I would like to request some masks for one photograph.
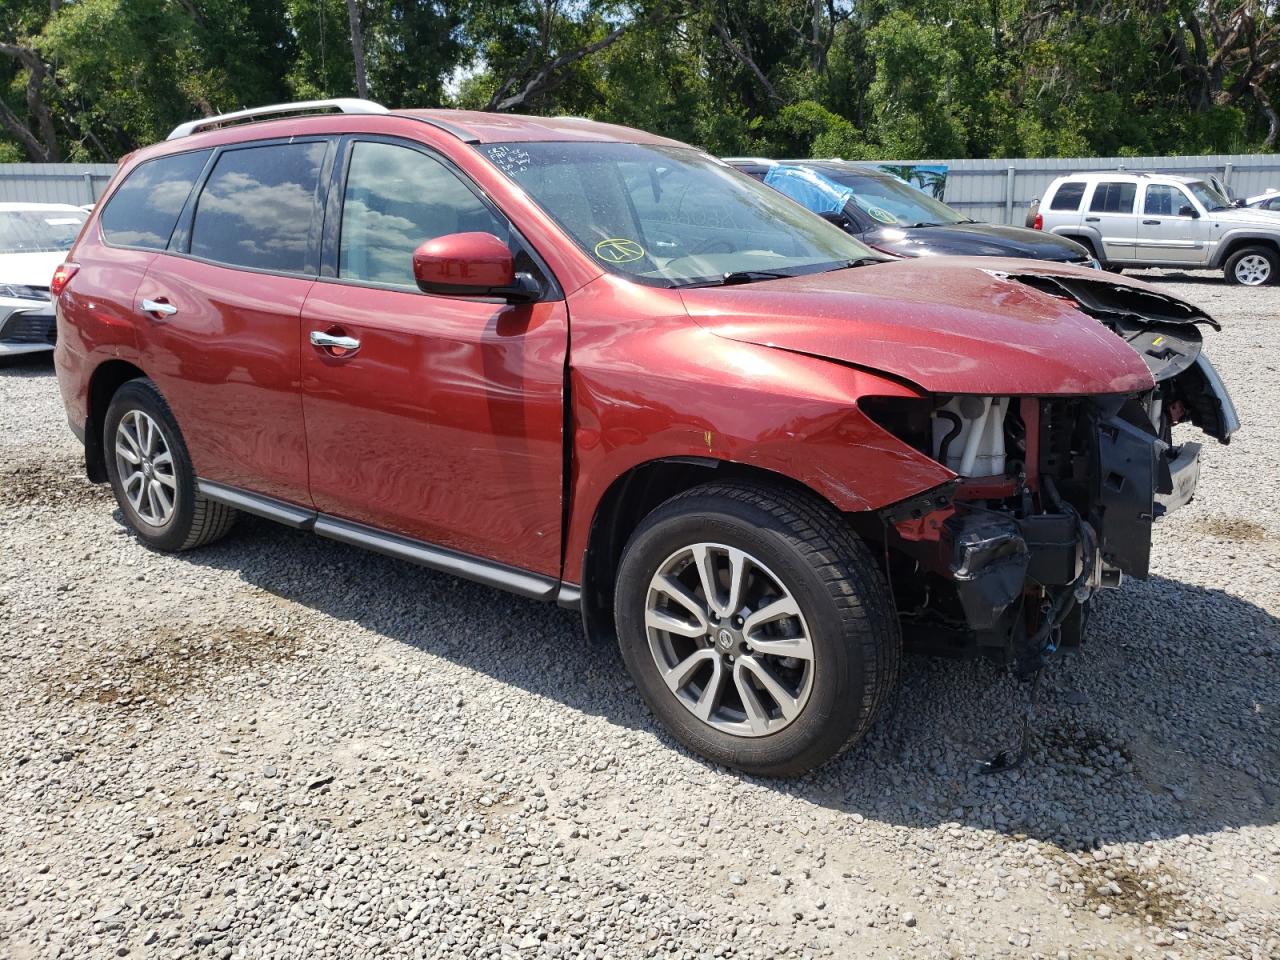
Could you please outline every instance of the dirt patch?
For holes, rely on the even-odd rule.
[[[16,465],[0,465],[0,504],[18,506],[52,505],[61,506],[102,501],[111,496],[109,487],[92,483],[85,477],[83,465],[75,459],[39,459]]]
[[[157,633],[148,641],[141,637],[140,649],[131,650],[127,656],[105,656],[88,666],[68,671],[71,675],[51,684],[53,695],[71,702],[106,705],[125,710],[146,710],[170,705],[193,694],[210,690],[231,675],[265,665],[288,660],[298,652],[300,642],[294,637],[267,630],[238,627],[230,627],[198,636],[182,633]]]
[[[1242,542],[1258,542],[1267,538],[1267,529],[1256,522],[1239,518],[1221,517],[1209,517],[1196,522],[1195,527],[1201,532],[1217,538]]]
[[[1083,885],[1082,902],[1093,910],[1104,904],[1110,907],[1114,914],[1133,916],[1147,924],[1164,925],[1171,921],[1185,918],[1185,898],[1179,891],[1179,884],[1171,874],[1156,867],[1146,870],[1131,865],[1126,861],[1092,861],[1087,855],[1078,861],[1068,860],[1068,877]]]

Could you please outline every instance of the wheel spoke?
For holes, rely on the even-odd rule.
[[[734,673],[734,683],[742,702],[748,723],[753,734],[758,736],[766,733],[768,729],[768,712],[759,699],[757,693],[747,678],[745,664],[746,658],[742,658],[735,664]]]
[[[131,474],[123,480],[122,485],[126,495],[134,509],[140,512],[142,494],[146,482],[143,474],[139,471]]]
[[[729,576],[728,599],[724,609],[724,616],[736,616],[742,605],[742,597],[747,563],[745,554],[740,550],[730,548],[728,552],[729,566]]]
[[[116,453],[120,458],[133,465],[141,464],[141,453],[136,442],[122,424],[117,431]]]
[[[694,595],[689,592],[683,585],[669,577],[661,575],[655,578],[653,586],[659,592],[674,600],[694,617],[703,633],[709,628],[703,606]]]
[[[714,559],[706,544],[700,544],[693,547],[692,552],[708,607],[716,616],[723,617],[727,615],[725,610],[719,602],[719,586]]]
[[[799,608],[792,597],[786,596],[770,603],[764,607],[748,615],[742,628],[744,635],[750,638],[755,630],[764,625],[786,617],[794,617],[799,615]]]
[[[155,499],[159,503],[160,509],[158,517],[161,521],[167,520],[169,514],[172,508],[172,500],[169,495],[164,486],[158,479],[153,478],[151,482],[152,493]]]
[[[712,675],[703,689],[693,709],[695,716],[704,721],[708,721],[719,705],[727,673],[722,660],[717,656],[711,659],[712,667]]]
[[[743,671],[749,671],[761,684],[777,704],[784,718],[789,721],[798,714],[800,706],[794,696],[773,674],[767,665],[754,657],[744,656],[738,661]]]
[[[648,609],[646,613],[646,625],[651,628],[690,638],[702,637],[707,633],[707,627],[705,620],[701,623],[693,623],[679,618],[664,610]]]
[[[672,693],[677,693],[683,688],[702,665],[708,662],[718,663],[719,659],[713,650],[705,648],[695,652],[674,666],[664,671],[663,678]]]

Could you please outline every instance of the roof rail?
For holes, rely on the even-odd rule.
[[[383,105],[368,100],[353,98],[338,98],[278,104],[247,109],[205,118],[181,124],[174,128],[166,139],[171,140],[179,139],[201,131],[236,123],[296,114],[332,111],[349,114],[384,114],[390,112]]]

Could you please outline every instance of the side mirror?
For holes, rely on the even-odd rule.
[[[535,280],[527,274],[516,274],[511,253],[506,244],[494,235],[482,232],[469,232],[445,235],[423,243],[414,252],[412,260],[414,276],[420,291],[441,296],[472,297],[496,297],[512,302],[529,302],[538,298],[542,293]]]
[[[849,218],[845,213],[827,211],[819,213],[822,218],[842,229],[847,230],[851,223]]]
[[[1178,216],[1183,217],[1189,217],[1193,219],[1198,219],[1200,215],[1196,209],[1189,204],[1184,204],[1179,209]]]
[[[1242,208],[1246,206],[1246,200],[1243,198],[1236,198],[1232,200],[1232,206],[1236,208]]]

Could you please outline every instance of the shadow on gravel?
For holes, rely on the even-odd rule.
[[[0,378],[24,378],[51,377],[55,375],[52,350],[38,353],[24,354],[13,356],[0,356]]]
[[[838,761],[799,779],[777,781],[749,779],[762,787],[844,812],[903,825],[961,824],[1040,838],[1071,852],[1105,843],[1207,833],[1280,821],[1280,722],[1280,623],[1266,611],[1236,596],[1157,577],[1146,583],[1132,582],[1098,600],[1083,653],[1055,661],[1045,681],[1028,763],[1015,771],[992,775],[978,773],[975,762],[1012,743],[1029,688],[988,663],[907,658],[899,693],[869,737]],[[245,516],[225,542],[183,557],[188,562],[232,570],[254,586],[572,708],[652,733],[673,750],[679,750],[647,714],[613,647],[587,646],[576,615]]]

